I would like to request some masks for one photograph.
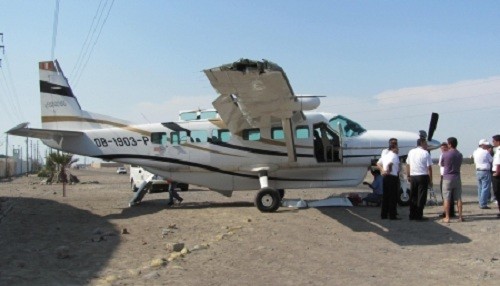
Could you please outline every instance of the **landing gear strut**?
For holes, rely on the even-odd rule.
[[[259,177],[261,188],[257,194],[255,198],[255,206],[262,212],[275,212],[280,206],[282,197],[281,192],[284,196],[284,190],[277,190],[268,186],[268,176],[266,170],[261,170],[263,171],[259,171]]]

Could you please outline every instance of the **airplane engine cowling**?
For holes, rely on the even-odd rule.
[[[297,99],[296,106],[294,107],[298,108],[294,110],[298,111],[300,110],[303,111],[307,111],[316,109],[320,104],[320,99],[317,97],[298,97]]]

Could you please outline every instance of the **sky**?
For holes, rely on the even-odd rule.
[[[334,1],[254,0],[250,1],[220,0],[116,0],[31,0],[0,0],[0,44],[5,47],[0,56],[0,154],[5,154],[6,138],[4,132],[22,122],[31,122],[31,127],[40,128],[38,62],[55,58],[59,61],[83,109],[139,123],[177,121],[179,110],[213,108],[211,104],[217,95],[202,71],[243,58],[272,60],[284,69],[296,95],[323,95],[318,111],[343,114],[368,129],[379,129],[413,131],[427,130],[432,112],[440,113],[440,119],[433,138],[442,141],[451,136],[458,138],[458,148],[466,157],[470,156],[482,137],[491,142],[491,136],[500,133],[498,117],[500,109],[500,1]],[[12,155],[12,146],[27,146],[24,138],[8,136],[8,153]],[[440,153],[434,150],[433,158]]]

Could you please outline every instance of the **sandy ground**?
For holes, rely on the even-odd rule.
[[[181,193],[185,201],[179,206],[166,208],[167,193],[147,194],[141,206],[129,208],[128,203],[132,195],[126,175],[118,175],[112,170],[84,170],[72,171],[83,182],[96,181],[100,184],[80,184],[67,187],[67,197],[62,197],[62,185],[41,185],[36,177],[24,177],[0,184],[0,285],[236,285],[440,285],[497,285],[500,278],[500,220],[496,219],[497,209],[482,210],[477,207],[472,165],[463,167],[465,222],[452,221],[448,224],[441,223],[436,216],[442,211],[440,206],[427,206],[424,214],[432,220],[425,222],[408,221],[408,207],[399,207],[398,211],[404,220],[396,221],[381,220],[377,207],[337,207],[298,209],[281,207],[276,213],[260,213],[253,205],[254,192],[236,192],[231,199],[192,185],[189,192]],[[365,185],[355,188],[287,191],[286,198],[319,199],[350,192],[367,192]],[[190,252],[178,257],[168,248],[180,241]]]

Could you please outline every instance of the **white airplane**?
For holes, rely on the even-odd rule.
[[[401,157],[405,157],[421,136],[428,137],[423,130],[420,134],[400,131],[367,130],[355,122],[341,115],[321,112],[311,112],[320,105],[319,97],[295,95],[282,68],[271,61],[254,61],[243,59],[236,62],[203,71],[219,95],[212,103],[216,111],[200,112],[190,120],[149,124],[137,124],[82,110],[72,90],[57,61],[39,62],[42,129],[28,128],[28,123],[21,124],[6,132],[13,135],[39,138],[49,147],[75,154],[141,166],[153,173],[174,181],[203,186],[229,196],[235,190],[247,190],[258,189],[254,204],[261,212],[274,212],[279,208],[285,189],[346,187],[359,185],[365,177],[367,170],[379,157],[391,137],[398,138]],[[437,124],[437,114],[433,114],[428,138],[430,149],[439,148],[439,142],[431,139]]]

